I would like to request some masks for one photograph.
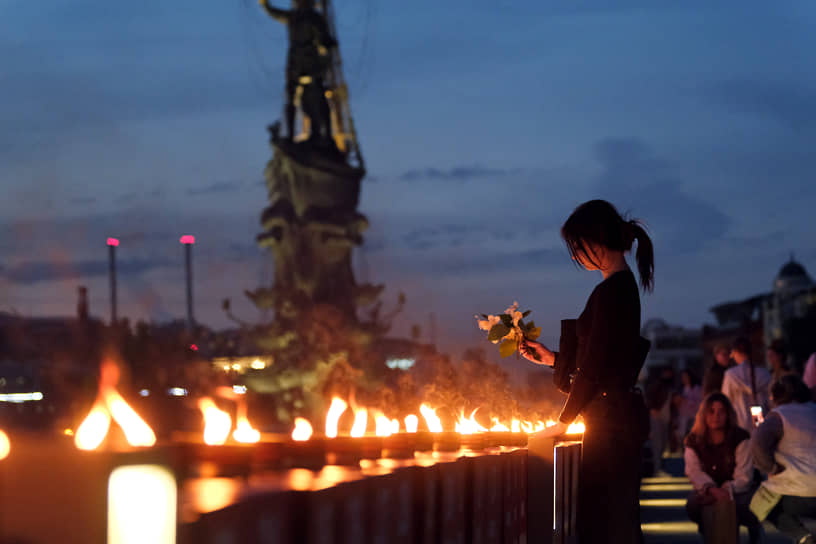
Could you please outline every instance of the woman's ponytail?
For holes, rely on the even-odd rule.
[[[631,233],[631,239],[637,241],[636,260],[638,270],[641,284],[644,290],[651,292],[654,286],[654,251],[652,242],[641,222],[635,219],[627,221],[626,225]]]

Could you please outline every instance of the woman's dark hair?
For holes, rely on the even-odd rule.
[[[771,401],[777,406],[793,402],[800,403],[811,401],[811,392],[801,378],[794,374],[787,374],[782,376],[775,382],[771,385]]]
[[[641,221],[622,216],[612,204],[604,200],[590,200],[578,206],[562,226],[561,233],[571,256],[578,261],[583,260],[597,266],[588,253],[586,244],[590,243],[600,245],[612,250],[626,252],[631,250],[635,239],[637,243],[636,260],[642,288],[647,291],[652,291],[654,282],[654,254],[652,242]]]

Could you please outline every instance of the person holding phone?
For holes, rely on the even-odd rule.
[[[801,521],[802,517],[816,518],[816,403],[811,402],[810,391],[800,378],[792,373],[780,377],[771,387],[771,400],[774,408],[756,430],[752,439],[752,455],[757,468],[769,477],[761,485],[762,489],[757,494],[764,499],[765,507],[756,508],[752,501],[752,509],[759,512],[760,517],[767,518],[776,528],[799,544],[814,544],[816,537]]]
[[[761,414],[767,414],[769,407],[769,388],[771,381],[771,374],[763,367],[755,365],[751,357],[751,343],[746,337],[739,337],[734,341],[731,352],[731,357],[738,364],[725,372],[722,387],[722,392],[730,401],[736,413],[738,425],[751,434],[755,427],[756,416],[752,412],[752,407],[757,407],[761,410]]]

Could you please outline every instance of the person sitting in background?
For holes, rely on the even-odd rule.
[[[720,501],[735,501],[738,523],[748,528],[751,543],[759,543],[762,532],[760,522],[750,510],[749,505],[753,490],[753,467],[750,454],[751,448],[750,435],[738,425],[735,412],[727,397],[721,393],[713,393],[704,399],[696,415],[694,426],[685,440],[685,471],[694,488],[694,492],[688,497],[686,507],[689,518],[698,524],[701,533],[705,535],[706,527],[702,526],[702,511],[704,506]]]
[[[733,366],[730,356],[730,351],[727,345],[723,343],[719,343],[713,348],[714,361],[704,374],[703,383],[703,397],[715,392],[721,392],[724,373]]]
[[[764,368],[756,366],[750,358],[751,346],[747,338],[739,336],[732,345],[731,356],[738,365],[727,370],[723,379],[722,392],[729,400],[737,415],[737,422],[739,426],[746,430],[749,434],[753,432],[754,426],[751,410],[751,406],[757,406],[761,408],[763,414],[767,414],[769,407],[769,388],[771,381],[770,373]]]
[[[771,342],[766,351],[766,357],[768,368],[771,370],[772,384],[777,382],[784,375],[792,372],[787,362],[787,351],[784,343],[781,339],[776,339]]]
[[[650,417],[650,430],[648,439],[652,452],[654,471],[656,475],[661,476],[668,474],[663,471],[663,456],[669,444],[669,437],[671,421],[671,410],[674,385],[674,370],[670,367],[665,367],[661,369],[659,377],[647,384],[645,392],[645,401]]]
[[[806,386],[811,389],[812,393],[816,385],[816,353],[812,353],[808,359],[805,366],[803,376],[803,380]]]
[[[679,408],[678,435],[679,433],[680,443],[690,430],[693,425],[696,415],[703,398],[703,391],[700,382],[695,373],[688,369],[684,369],[681,373],[681,381],[683,385],[682,394],[682,402]]]
[[[765,496],[769,506],[776,502],[766,517],[781,532],[790,537],[799,544],[816,542],[816,537],[801,523],[800,516],[816,518],[816,404],[810,401],[810,391],[798,376],[788,373],[772,384],[771,392],[774,408],[757,428],[752,439],[752,455],[757,468],[768,475],[768,479],[761,484],[762,488],[757,494]]]

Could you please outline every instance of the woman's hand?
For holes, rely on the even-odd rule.
[[[519,345],[519,353],[526,359],[537,364],[541,364],[549,366],[553,366],[554,362],[554,353],[540,343],[535,341],[522,339]]]
[[[559,421],[555,425],[547,426],[544,430],[536,432],[536,436],[547,437],[554,437],[563,434],[567,431],[568,425],[563,423]]]

